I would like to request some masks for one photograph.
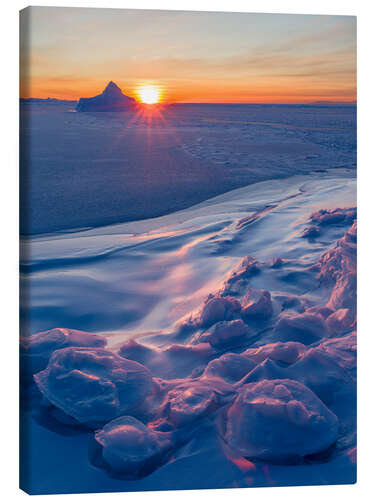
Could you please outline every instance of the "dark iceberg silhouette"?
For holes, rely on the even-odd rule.
[[[89,98],[80,98],[76,108],[77,111],[85,112],[90,111],[121,111],[135,105],[136,103],[135,99],[125,95],[119,87],[112,81],[110,81],[102,93],[96,96]]]

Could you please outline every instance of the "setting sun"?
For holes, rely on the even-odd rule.
[[[157,86],[153,85],[143,85],[137,89],[137,93],[142,103],[151,104],[159,103],[161,95],[160,89]]]

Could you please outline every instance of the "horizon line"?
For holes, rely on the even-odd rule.
[[[256,105],[302,105],[335,104],[357,105],[357,100],[316,100],[314,101],[298,102],[292,101],[288,102],[268,101],[264,102],[258,101],[245,101],[241,102],[219,101],[212,102],[208,101],[164,101],[154,104],[157,106],[163,105],[184,104],[217,104],[228,105],[226,104],[237,105],[247,104]],[[80,98],[71,98],[47,97],[21,97],[20,95],[19,100],[28,100],[37,99],[42,101],[53,100],[64,102],[65,101],[75,102],[79,102]],[[137,100],[137,104],[141,105],[145,103],[138,101]]]

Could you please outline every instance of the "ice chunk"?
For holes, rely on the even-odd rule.
[[[215,351],[209,343],[201,343],[192,345],[176,344],[172,344],[163,348],[147,346],[140,343],[133,339],[130,339],[120,346],[119,354],[124,357],[138,362],[148,367],[154,376],[165,378],[167,379],[184,377],[190,374],[196,368],[207,363],[207,360],[211,358]]]
[[[347,388],[350,380],[350,375],[345,369],[340,366],[335,357],[323,349],[319,346],[308,349],[298,361],[297,363],[292,366],[289,372],[289,377],[298,380],[307,386],[317,394],[326,404],[330,404],[333,400],[335,393],[340,392],[343,388]]]
[[[310,219],[313,223],[321,226],[343,224],[352,224],[354,220],[357,216],[357,210],[355,206],[350,208],[322,209],[313,213],[310,217]]]
[[[206,332],[200,336],[199,340],[202,342],[206,342],[210,343],[214,347],[219,347],[221,346],[235,343],[249,335],[250,335],[250,329],[242,320],[238,319],[237,320],[227,321],[222,321],[215,324]]]
[[[269,292],[265,290],[258,290],[250,289],[244,298],[242,302],[242,306],[241,313],[244,318],[249,319],[261,319],[265,320],[272,316],[273,310],[271,296]]]
[[[255,458],[273,461],[282,461],[296,459],[325,450],[337,440],[338,434],[338,419],[322,402],[312,391],[300,383],[289,379],[265,380],[245,385],[240,389],[238,395],[228,411],[225,438],[229,445],[244,457]]]
[[[257,364],[262,362],[268,358],[277,361],[281,361],[287,364],[295,363],[300,356],[305,350],[306,348],[304,344],[297,342],[279,342],[275,343],[269,344],[255,348],[248,348],[242,355],[246,357]]]
[[[323,284],[328,286],[333,285],[330,299],[327,306],[334,310],[342,308],[347,308],[355,312],[356,308],[356,252],[357,248],[356,239],[356,221],[352,226],[338,242],[335,247],[331,249],[320,258],[317,266],[320,271],[318,277]]]
[[[208,377],[219,377],[230,383],[236,382],[242,378],[256,366],[256,363],[243,355],[234,353],[227,353],[209,362],[203,374]]]
[[[344,237],[339,240],[334,248],[332,248],[323,254],[318,263],[319,273],[318,278],[325,284],[335,283],[339,278],[348,273],[356,273],[356,238],[354,239],[353,234],[356,234],[356,223],[345,233]]]
[[[348,308],[354,312],[356,311],[357,291],[357,278],[356,273],[350,273],[339,278],[334,287],[331,294],[330,299],[327,305],[333,309]]]
[[[337,338],[333,338],[325,341],[320,344],[316,349],[321,349],[328,353],[335,361],[338,365],[350,371],[355,370],[356,366],[357,344],[357,336],[355,331],[343,337]]]
[[[207,299],[204,305],[200,314],[200,324],[204,327],[208,327],[212,325],[217,322],[225,320],[230,320],[234,318],[235,314],[240,312],[241,308],[240,302],[236,299],[231,297],[226,297],[214,296]]]
[[[155,360],[155,358],[160,358],[161,354],[161,350],[156,347],[152,347],[144,345],[138,342],[134,339],[128,339],[125,343],[121,345],[119,351],[119,355],[127,359],[131,359],[140,363],[147,366]]]
[[[152,377],[150,371],[145,367],[137,362],[128,360],[102,348],[82,348],[71,347],[54,351],[45,370],[34,375],[35,380],[42,394],[55,406],[82,423],[89,423],[106,422],[122,414],[134,411],[144,400],[151,391],[152,387]]]
[[[21,337],[20,344],[20,357],[22,370],[23,374],[33,374],[44,369],[47,365],[51,355],[55,350],[73,346],[80,347],[105,347],[106,343],[106,339],[99,335],[82,331],[74,330],[63,328],[55,328],[50,330],[39,332],[27,337]]]
[[[326,335],[326,328],[324,320],[320,314],[308,312],[301,313],[301,314],[289,312],[286,312],[281,315],[275,327],[275,333],[282,339],[286,341],[297,341],[307,345],[310,344]]]
[[[329,315],[326,320],[327,328],[332,337],[334,336],[353,329],[356,323],[356,319],[353,312],[347,308],[342,308]]]
[[[333,313],[333,310],[325,306],[321,306],[317,305],[318,306],[313,306],[307,309],[306,308],[306,312],[312,313],[316,314],[315,313],[319,314],[322,318],[326,319],[327,317]]]
[[[215,392],[206,387],[198,386],[185,387],[170,391],[168,395],[168,419],[177,426],[186,424],[195,419],[203,416],[218,407],[217,397]]]
[[[161,432],[149,429],[141,422],[130,416],[123,416],[111,421],[100,430],[95,433],[95,440],[102,446],[102,455],[111,472],[117,475],[121,475],[129,479],[136,479],[144,476],[150,473],[158,467],[163,462],[163,455],[171,448],[172,444],[171,434],[167,432]]]
[[[231,386],[223,381],[207,380],[203,378],[195,381],[187,381],[179,384],[172,389],[168,391],[166,398],[161,408],[162,414],[172,423],[177,427],[189,424],[194,421],[210,414],[233,397],[235,393]]]
[[[249,278],[259,273],[260,271],[257,260],[254,257],[250,256],[246,256],[242,261],[238,267],[234,272],[231,279],[248,278]]]
[[[320,231],[319,227],[315,226],[307,226],[309,227],[305,228],[301,235],[301,237],[306,238],[315,238],[319,236],[320,236]]]

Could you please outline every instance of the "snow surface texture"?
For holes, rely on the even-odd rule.
[[[356,225],[355,221],[337,242],[308,267],[325,290],[321,304],[296,300],[249,286],[255,274],[249,271],[249,262],[262,274],[264,264],[249,258],[237,266],[215,294],[210,294],[195,313],[176,323],[175,332],[132,339],[120,345],[117,353],[103,347],[106,342],[103,336],[64,329],[57,329],[34,334],[22,340],[23,355],[32,361],[32,371],[45,367],[33,376],[44,398],[43,408],[47,408],[51,419],[69,426],[84,425],[85,433],[95,432],[96,445],[89,454],[92,465],[104,471],[114,480],[140,482],[167,468],[172,456],[184,452],[208,427],[227,461],[238,465],[246,483],[249,479],[264,484],[256,465],[259,459],[272,467],[316,467],[337,461],[346,472],[339,482],[352,482],[355,476],[354,466],[348,456],[352,457],[355,444],[355,409],[354,405],[356,356],[355,316],[356,310],[350,276],[356,273]],[[228,282],[232,284],[237,280],[242,281],[243,297],[228,296]],[[268,338],[280,341],[263,343]],[[163,338],[171,338],[171,342],[159,341]],[[331,482],[329,471],[325,481]],[[165,366],[172,366],[172,371],[165,370]],[[234,478],[229,474],[227,485]],[[282,484],[289,484],[287,475]],[[286,309],[280,308],[280,299]]]
[[[231,192],[181,212],[154,219],[74,232],[36,236],[25,241],[21,265],[27,296],[21,296],[22,358],[28,370],[22,381],[26,401],[21,417],[38,446],[29,448],[23,461],[33,470],[28,488],[35,493],[52,493],[347,483],[355,482],[356,410],[356,243],[355,180],[345,171],[264,182]],[[319,229],[318,234],[301,237],[311,225]]]
[[[73,105],[21,104],[20,124],[21,158],[21,195],[21,234],[32,234],[91,227],[156,217],[192,206],[209,198],[236,188],[269,179],[280,179],[299,174],[309,174],[315,172],[321,176],[329,172],[347,172],[355,176],[356,162],[356,107],[339,107],[256,105],[172,105],[150,115],[128,106],[121,112],[74,112]],[[270,200],[266,198],[264,206],[269,206]],[[110,91],[110,103],[115,92]],[[93,99],[103,100],[103,94]],[[243,213],[237,222],[249,214]]]

